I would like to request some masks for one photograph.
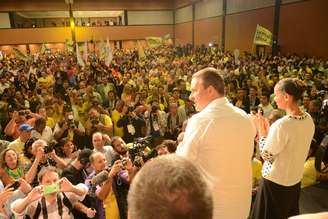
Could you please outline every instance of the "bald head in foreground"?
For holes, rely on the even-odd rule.
[[[173,154],[161,156],[145,164],[135,177],[131,185],[128,196],[129,219],[151,219],[155,218],[164,219],[200,219],[211,219],[213,208],[212,198],[208,188],[203,177],[193,163],[182,157]]]

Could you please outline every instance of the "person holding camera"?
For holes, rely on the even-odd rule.
[[[134,107],[132,106],[124,106],[123,111],[123,115],[117,122],[117,127],[123,127],[123,131],[124,133],[123,138],[125,142],[129,143],[133,142],[135,138],[141,137],[143,136],[142,132],[142,128],[145,127],[146,123],[144,119],[138,116],[134,111]]]
[[[163,136],[164,136],[166,127],[166,115],[164,111],[160,110],[159,105],[157,101],[152,101],[151,106],[149,110],[145,112],[146,123],[147,127],[147,136],[152,136],[153,138],[157,138],[157,139]]]
[[[6,126],[4,130],[5,135],[8,137],[10,137],[14,140],[18,138],[20,134],[21,131],[19,129],[22,124],[27,124],[31,125],[31,120],[28,120],[28,115],[29,117],[30,113],[28,110],[21,110],[19,111],[14,111],[14,112],[11,119]]]
[[[39,185],[32,189],[32,190],[26,197],[22,199],[18,199],[12,203],[11,208],[12,211],[15,215],[17,217],[25,216],[29,218],[51,218],[56,219],[63,218],[67,219],[70,218],[74,218],[71,212],[72,208],[77,201],[83,200],[88,191],[88,189],[84,184],[72,185],[65,177],[60,179],[56,168],[52,167],[45,167],[39,172],[38,177]]]
[[[101,187],[96,193],[97,198],[103,201],[105,209],[106,218],[121,219],[127,219],[127,196],[129,188],[129,185],[134,174],[134,170],[133,165],[130,159],[125,157],[124,159],[122,156],[117,156],[115,160],[112,161],[112,165],[110,169],[107,173],[105,180],[102,184]]]
[[[113,125],[112,122],[111,118],[108,115],[104,114],[100,114],[95,108],[91,108],[89,111],[89,117],[86,122],[85,126],[86,130],[86,134],[91,137],[93,133],[97,132],[101,132],[110,135],[108,136],[112,136]]]
[[[93,151],[89,149],[84,149],[80,151],[79,150],[78,157],[71,162],[67,167],[63,169],[61,176],[67,178],[73,185],[77,185],[80,183],[84,183],[86,179],[87,175],[87,173],[86,169],[90,167],[90,157],[93,153]],[[92,200],[88,195],[80,202],[76,203],[72,212],[75,218],[87,218],[91,215],[93,215],[93,211],[90,207],[92,206]]]
[[[66,109],[65,116],[64,120],[60,121],[61,122],[56,123],[54,130],[54,136],[55,140],[59,142],[61,139],[66,138],[74,143],[79,149],[83,149],[85,145],[84,146],[85,129],[81,122],[74,119],[73,113],[70,109]]]
[[[48,143],[46,144],[50,144],[53,140],[54,138],[52,130],[49,126],[46,126],[46,122],[45,118],[41,117],[37,117],[35,121],[35,125],[34,128],[31,133],[31,137],[39,139],[42,139]]]
[[[108,192],[104,191],[100,192],[103,186],[107,184],[111,185],[111,181],[114,175],[118,173],[121,168],[122,162],[118,161],[113,164],[113,166],[108,169],[108,162],[107,162],[104,154],[100,152],[94,152],[90,157],[90,163],[93,171],[86,179],[85,183],[88,187],[90,192],[90,196],[94,199],[94,205],[96,212],[96,218],[99,219],[111,218],[112,219],[119,218],[119,212],[117,204],[116,198],[113,192]],[[107,189],[111,191],[111,187],[109,186],[103,189]],[[111,208],[106,210],[107,214],[106,216],[105,212],[105,208]],[[107,204],[104,206],[105,199]]]
[[[32,185],[32,186],[36,186],[38,184],[37,179],[37,173],[45,166],[52,166],[57,167],[60,169],[64,169],[67,165],[67,163],[57,155],[53,147],[47,144],[47,142],[41,139],[40,139],[33,142],[32,147],[32,152],[33,156],[31,159],[32,163],[30,167],[27,169],[29,169],[25,176],[26,181]]]
[[[14,218],[13,212],[11,211],[10,207],[12,203],[16,200],[20,198],[24,198],[30,192],[32,188],[23,178],[19,179],[20,180],[15,181],[7,186],[4,190],[0,192],[0,218]]]

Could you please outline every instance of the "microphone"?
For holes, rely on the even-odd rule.
[[[108,172],[109,174],[108,170],[104,170],[102,171],[92,178],[91,182],[92,186],[96,186],[99,185],[104,182],[108,179]]]
[[[326,134],[321,142],[320,146],[323,147],[327,147],[328,145],[328,134]]]

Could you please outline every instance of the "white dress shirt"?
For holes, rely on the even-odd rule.
[[[208,182],[213,195],[214,205],[213,219],[244,219],[248,218],[251,202],[252,176],[251,162],[254,145],[254,138],[256,133],[256,129],[247,114],[242,110],[234,106],[225,98],[218,98],[213,101],[200,112],[196,114],[189,120],[183,140],[177,149],[177,154],[186,157],[199,167]]]

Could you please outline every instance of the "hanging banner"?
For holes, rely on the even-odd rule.
[[[272,46],[272,33],[267,29],[259,25],[257,25],[255,34],[254,39],[254,44],[259,45]]]

